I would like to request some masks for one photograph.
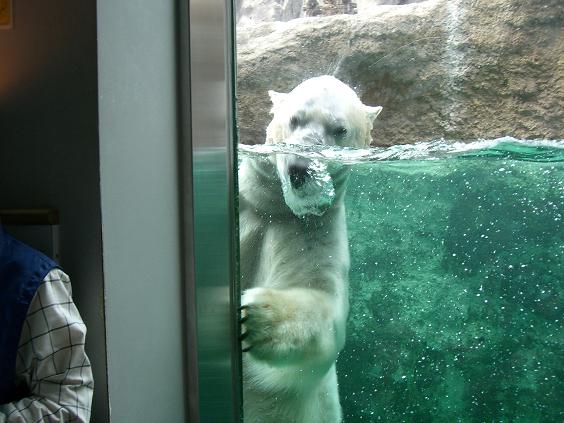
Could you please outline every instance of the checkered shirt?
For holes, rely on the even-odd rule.
[[[93,387],[93,378],[89,360],[84,351],[86,328],[73,301],[70,281],[67,275],[59,269],[53,269],[46,277],[38,289],[30,305],[22,331],[17,353],[16,372],[16,384],[26,386],[30,396],[8,404],[0,405],[0,423],[79,422],[88,422],[90,418]]]

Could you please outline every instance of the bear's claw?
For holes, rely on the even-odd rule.
[[[249,306],[247,305],[243,305],[238,308],[239,314],[240,314],[239,321],[240,324],[244,323],[248,318],[248,312]]]
[[[249,306],[247,305],[243,305],[238,308],[238,310],[240,314],[239,321],[239,325],[243,325],[248,319],[249,317],[248,312]],[[249,336],[249,332],[250,331],[246,330],[239,335],[239,341],[242,342]],[[250,345],[246,347],[242,347],[241,351],[244,352],[249,352],[252,347],[252,345]]]
[[[239,337],[239,339],[240,341],[244,341],[249,335],[249,331],[244,331],[246,332],[241,333]]]

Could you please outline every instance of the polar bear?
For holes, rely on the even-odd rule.
[[[241,333],[243,356],[243,385],[244,419],[245,423],[332,423],[341,421],[335,361],[345,342],[345,329],[348,310],[348,284],[349,256],[344,204],[343,200],[348,174],[346,168],[328,169],[318,161],[289,154],[275,154],[267,159],[246,158],[242,161],[239,172],[241,283],[243,291],[241,302]],[[320,76],[305,81],[286,94],[268,91],[272,102],[272,122],[268,125],[266,143],[353,147],[364,148],[369,146],[373,121],[383,108],[364,105],[351,88],[332,76]]]

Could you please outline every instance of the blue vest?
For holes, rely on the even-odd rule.
[[[0,405],[20,399],[29,393],[17,389],[15,385],[15,370],[18,345],[23,325],[25,321],[28,309],[34,295],[46,276],[57,264],[45,255],[18,241],[3,231],[0,224]]]

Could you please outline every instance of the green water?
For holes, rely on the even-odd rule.
[[[564,283],[564,142],[526,143],[503,142],[492,145],[484,141],[482,147],[458,152],[453,148],[422,148],[422,154],[402,154],[402,148],[379,150],[376,160],[366,160],[353,165],[346,199],[351,258],[350,287],[350,312],[346,345],[338,360],[339,389],[346,422],[564,422],[564,340],[562,326]]]

